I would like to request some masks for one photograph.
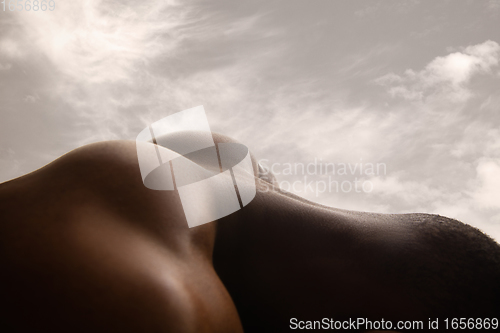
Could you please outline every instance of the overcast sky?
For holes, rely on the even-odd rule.
[[[268,167],[276,163],[275,170],[282,174],[288,163],[332,163],[337,166],[382,163],[387,168],[374,174],[359,173],[306,175],[316,186],[323,181],[369,182],[371,191],[344,191],[330,190],[320,193],[298,186],[296,193],[311,200],[339,208],[390,213],[417,212],[438,213],[477,226],[500,241],[500,1],[334,1],[145,1],[80,1],[57,0],[54,12],[0,12],[0,182],[20,176],[40,167],[68,151],[90,142],[113,139],[133,139],[148,124],[176,112],[199,105],[204,105],[212,130],[240,139]],[[277,175],[281,182],[304,181],[304,174]]]

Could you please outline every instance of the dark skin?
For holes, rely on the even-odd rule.
[[[155,191],[145,188],[140,177],[134,141],[114,141],[85,146],[69,153],[33,173],[0,185],[0,251],[2,263],[2,300],[8,309],[2,321],[11,327],[10,332],[238,332],[289,332],[289,319],[320,320],[324,317],[340,320],[361,317],[377,320],[425,320],[457,313],[480,317],[498,313],[498,287],[480,284],[482,278],[496,274],[497,262],[480,259],[484,272],[478,271],[471,277],[479,286],[470,286],[470,300],[475,306],[459,306],[460,297],[454,295],[463,288],[453,274],[444,272],[442,262],[450,260],[460,267],[470,270],[469,265],[460,263],[464,243],[450,244],[442,251],[422,225],[439,225],[444,231],[456,222],[425,214],[389,215],[353,212],[324,207],[283,192],[258,177],[258,169],[254,159],[255,181],[259,190],[254,200],[241,210],[222,219],[189,229],[176,191]],[[438,278],[409,278],[423,271],[435,271],[447,278],[450,292],[442,295],[435,294],[442,289]],[[478,236],[490,253],[498,250],[498,245],[485,236]],[[230,138],[214,134],[215,142],[233,142]],[[446,258],[435,263],[430,255]]]
[[[18,331],[79,332],[242,332],[236,310],[229,295],[213,269],[211,262],[215,233],[215,224],[207,224],[194,229],[188,228],[176,192],[152,191],[143,186],[138,169],[134,142],[110,142],[86,146],[68,154],[43,168],[0,187],[1,236],[3,267],[3,286],[10,286],[3,290],[10,305],[9,321]]]

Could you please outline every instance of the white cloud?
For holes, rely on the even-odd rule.
[[[12,64],[8,63],[4,65],[0,63],[0,71],[6,71],[12,68]]]
[[[486,132],[487,136],[487,141],[486,139],[484,143],[483,141],[484,152],[484,156],[491,157],[495,157],[500,158],[500,130],[498,129],[493,129],[491,130]]]
[[[487,41],[481,44],[466,47],[462,52],[451,53],[446,56],[436,58],[426,65],[423,70],[416,72],[410,69],[406,70],[403,75],[399,75],[390,73],[377,79],[375,82],[383,86],[387,87],[389,94],[393,97],[401,97],[407,100],[423,100],[427,98],[445,99],[450,102],[463,102],[469,99],[473,95],[467,84],[473,76],[482,73],[490,73],[494,67],[498,65],[500,53],[500,45],[493,41]]]
[[[32,42],[39,52],[43,53],[61,72],[77,80],[89,83],[114,82],[129,79],[135,68],[148,60],[172,49],[182,37],[175,29],[182,23],[185,10],[171,1],[141,1],[140,5],[128,6],[120,1],[108,1],[91,0],[80,2],[61,2],[55,11],[41,15],[31,12],[16,16],[25,32],[24,38]],[[16,44],[8,40],[4,42],[3,48],[13,54],[16,50]],[[157,39],[162,34],[175,34],[168,38]]]
[[[354,15],[360,17],[360,18],[364,18],[366,16],[372,15],[376,13],[380,8],[381,7],[381,3],[377,3],[375,4],[371,3],[373,4],[368,5],[365,7],[354,12]]]
[[[0,54],[2,54],[10,58],[21,58],[25,56],[25,52],[19,42],[20,41],[17,41],[13,38],[8,38],[6,37],[1,40],[0,41]]]
[[[460,136],[449,146],[450,154],[457,158],[467,160],[475,160],[482,157],[487,157],[491,158],[500,157],[500,129],[495,128],[494,123],[490,130],[482,121],[472,121],[461,129]]]
[[[252,34],[252,29],[257,25],[259,20],[263,17],[263,14],[258,14],[240,19],[232,23],[225,29],[224,34],[233,37],[237,37],[246,34]]]
[[[24,98],[24,102],[29,103],[34,103],[40,99],[40,97],[36,93],[32,95],[26,95]]]
[[[15,39],[10,34],[6,44],[10,53],[22,49],[30,53],[27,61],[37,61],[32,68],[48,68],[50,84],[37,90],[41,96],[46,95],[65,104],[64,109],[76,115],[81,122],[80,131],[71,135],[78,145],[101,140],[134,138],[138,120],[151,121],[170,113],[202,104],[215,110],[229,110],[218,120],[222,123],[230,122],[230,115],[237,103],[236,99],[244,100],[241,93],[247,88],[246,81],[255,76],[260,65],[276,58],[281,51],[281,45],[256,49],[241,56],[233,56],[232,45],[226,45],[227,40],[241,43],[241,49],[247,47],[248,39],[259,41],[268,38],[275,38],[282,30],[262,27],[264,14],[255,12],[237,15],[217,11],[217,4],[213,9],[201,4],[146,0],[139,3],[132,2],[88,0],[83,2],[73,1],[61,2],[57,11],[40,15],[29,13],[15,16],[17,22]],[[213,58],[220,59],[220,63],[211,63]],[[24,49],[24,44],[32,47]],[[34,95],[27,90],[26,95]],[[224,48],[228,50],[227,59]]]
[[[476,169],[477,173],[477,178],[480,184],[476,191],[472,195],[476,206],[483,209],[500,209],[500,159],[482,159],[479,163]]]
[[[11,16],[3,37],[0,41],[0,54],[10,58],[23,58],[23,72],[28,76],[37,76],[36,82],[46,80],[47,84],[37,87],[38,96],[27,90],[21,100],[32,103],[44,96],[64,104],[61,109],[78,117],[80,131],[70,134],[77,145],[95,141],[134,137],[129,128],[136,126],[134,116],[124,117],[120,112],[135,105],[147,106],[158,97],[149,95],[150,89],[161,80],[154,72],[150,74],[150,63],[160,58],[169,66],[167,60],[178,57],[179,45],[192,34],[192,24],[205,18],[193,11],[192,5],[181,4],[176,1],[156,1],[148,0],[137,3],[118,1],[87,0],[83,1],[65,1],[58,4],[57,10],[43,14],[28,12]]]
[[[489,0],[487,4],[488,9],[493,10],[500,10],[500,0]]]
[[[397,175],[385,177],[376,176],[368,180],[373,184],[373,194],[378,194],[392,197],[392,200],[403,201],[404,204],[408,204],[412,206],[423,206],[443,196],[443,193],[439,190],[425,183],[412,180],[402,180]]]
[[[23,164],[23,161],[19,159],[16,153],[13,149],[9,147],[5,148],[0,147],[0,170],[3,170],[0,174],[0,183],[8,180],[13,177],[17,176]]]

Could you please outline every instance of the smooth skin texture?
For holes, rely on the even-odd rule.
[[[35,172],[0,185],[0,220],[1,300],[7,311],[3,313],[2,324],[10,332],[244,332],[288,332],[291,317],[303,320],[320,320],[324,317],[340,320],[361,317],[373,320],[423,320],[426,325],[429,317],[444,319],[448,316],[493,317],[500,313],[500,246],[476,229],[440,216],[423,214],[388,215],[346,211],[318,205],[282,191],[261,179],[254,159],[255,182],[258,188],[257,196],[247,207],[225,218],[194,228],[188,228],[176,191],[153,191],[144,187],[140,175],[134,141],[114,141],[94,144],[74,150]],[[234,142],[229,138],[214,134],[215,142]],[[194,139],[190,134],[182,139]]]
[[[2,265],[2,302],[10,309],[3,320],[11,325],[11,332],[213,332],[242,332],[237,312],[229,295],[212,267],[212,252],[215,236],[215,224],[207,224],[194,229],[188,228],[179,200],[175,192],[149,190],[143,186],[138,167],[134,142],[107,142],[86,146],[69,153],[40,170],[0,186],[0,237]]]

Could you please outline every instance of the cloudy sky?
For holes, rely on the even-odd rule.
[[[38,168],[70,150],[91,142],[114,139],[133,139],[148,124],[173,113],[199,105],[204,105],[212,130],[231,136],[247,144],[264,166],[274,166],[284,187],[297,181],[296,193],[311,200],[339,208],[390,213],[429,212],[456,218],[480,228],[500,241],[500,1],[399,1],[296,0],[278,1],[80,1],[56,0],[56,10],[51,12],[0,12],[0,182],[20,176]],[[304,175],[299,171],[286,174],[287,163],[305,165],[316,162],[335,164],[338,173]],[[317,194],[316,187],[332,181],[367,184],[366,191],[329,189]],[[370,163],[384,165],[385,169],[375,173],[359,172],[362,165],[366,168]],[[339,169],[342,165],[358,169],[343,174]]]

